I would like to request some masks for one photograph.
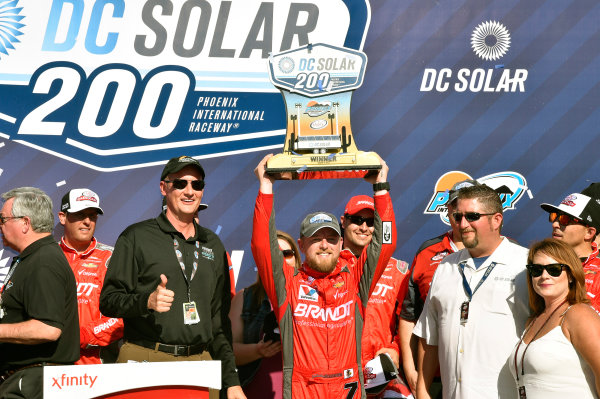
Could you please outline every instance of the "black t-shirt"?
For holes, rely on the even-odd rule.
[[[33,242],[18,256],[19,261],[6,282],[2,294],[2,307],[5,316],[0,320],[0,324],[18,323],[34,319],[61,330],[59,340],[36,345],[29,345],[4,343],[0,344],[0,371],[18,368],[26,365],[43,362],[70,364],[79,359],[79,331],[77,301],[77,290],[74,276],[62,251],[51,235]]]

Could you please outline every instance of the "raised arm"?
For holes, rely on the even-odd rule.
[[[273,186],[274,178],[265,172],[266,163],[273,154],[269,154],[261,160],[254,171],[259,181],[259,192],[256,201],[253,222],[253,229],[251,243],[251,250],[264,288],[272,304],[278,320],[280,319],[279,310],[280,302],[278,296],[283,301],[285,297],[285,283],[283,267],[284,259],[278,245],[275,223],[275,217],[273,207]]]
[[[389,261],[396,247],[396,230],[395,217],[391,200],[389,193],[387,189],[380,189],[374,192],[374,202],[375,208],[374,219],[374,228],[373,237],[367,248],[359,257],[358,264],[356,271],[359,275],[361,299],[365,307],[371,293]],[[366,181],[373,184],[378,183],[386,183],[389,169],[385,161],[381,160],[382,167],[376,175],[365,177]]]

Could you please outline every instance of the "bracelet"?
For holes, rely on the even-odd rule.
[[[389,182],[381,182],[373,184],[373,191],[375,192],[383,190],[387,190],[388,191],[390,190],[390,186]]]

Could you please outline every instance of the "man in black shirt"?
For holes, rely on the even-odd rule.
[[[222,367],[222,388],[229,398],[245,398],[239,383],[231,343],[231,328],[228,316],[230,305],[229,263],[223,244],[213,232],[198,225],[194,220],[203,195],[205,173],[199,161],[183,155],[170,160],[161,173],[160,190],[166,201],[167,209],[156,218],[131,225],[118,238],[100,297],[100,310],[104,315],[123,318],[125,343],[122,347],[117,362],[144,361],[220,360]],[[211,390],[211,398],[217,393]]]
[[[0,397],[15,397],[42,398],[42,366],[57,364],[71,364],[79,358],[79,334],[76,286],[74,276],[64,255],[51,235],[54,223],[51,199],[41,190],[30,187],[16,188],[3,194],[4,203],[0,213],[0,229],[4,245],[20,253],[14,259],[1,289],[0,306]]]

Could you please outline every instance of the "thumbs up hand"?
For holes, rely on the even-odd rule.
[[[166,288],[167,282],[167,278],[163,273],[160,276],[161,281],[156,288],[151,294],[148,299],[147,307],[157,312],[166,312],[170,310],[172,303],[174,299],[174,292]]]

